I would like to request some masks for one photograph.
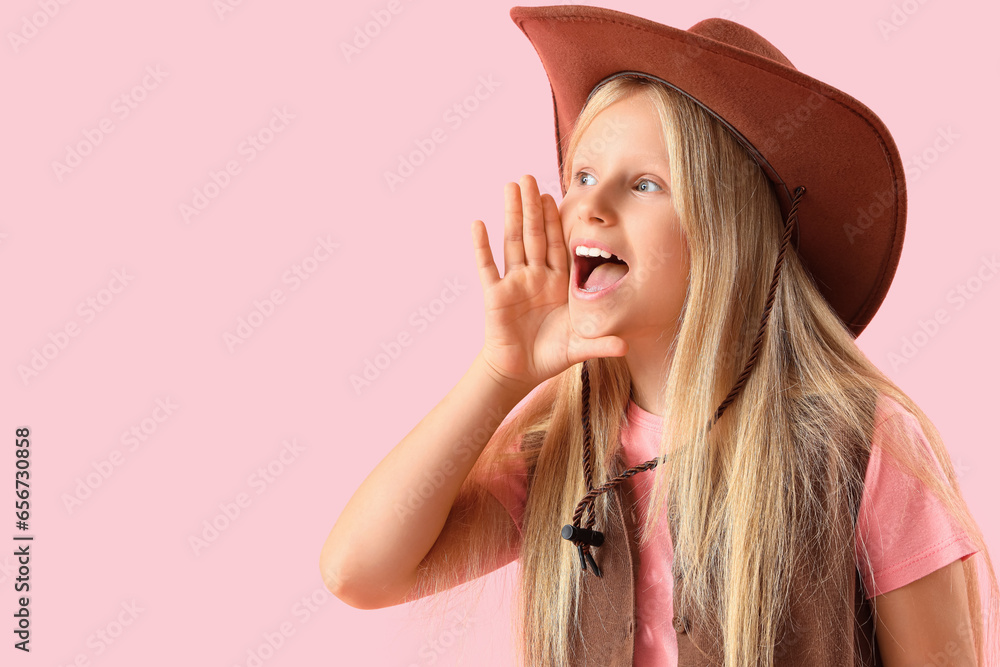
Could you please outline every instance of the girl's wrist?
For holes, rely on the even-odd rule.
[[[514,404],[518,402],[531,391],[534,387],[527,383],[514,380],[505,376],[496,369],[486,358],[481,349],[473,363],[473,366],[478,368],[479,372],[489,378],[508,399],[515,399]]]

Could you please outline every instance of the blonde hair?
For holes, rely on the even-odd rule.
[[[668,508],[667,488],[677,507],[673,571],[683,573],[685,598],[681,606],[719,619],[727,667],[773,664],[773,651],[758,651],[775,645],[789,598],[792,569],[806,562],[812,577],[828,576],[832,555],[853,548],[853,535],[842,534],[843,516],[830,516],[841,495],[862,487],[851,442],[870,450],[876,397],[888,395],[916,418],[947,478],[943,483],[929,462],[905,448],[904,420],[890,418],[883,454],[924,483],[971,538],[980,553],[963,562],[975,645],[981,661],[986,649],[981,622],[998,614],[998,585],[986,543],[961,494],[951,460],[939,434],[925,413],[864,355],[790,246],[787,250],[768,325],[753,371],[736,400],[707,434],[704,428],[741,373],[758,329],[779,247],[783,221],[772,186],[748,153],[725,128],[688,97],[655,81],[616,77],[595,92],[572,129],[562,179],[568,185],[573,154],[585,129],[609,105],[632,95],[645,95],[659,117],[670,162],[671,191],[691,252],[688,290],[663,387],[663,429],[654,476],[640,545],[647,545]],[[474,511],[487,493],[484,481],[524,467],[532,471],[524,517],[514,631],[524,665],[571,665],[570,640],[576,624],[581,570],[575,547],[558,534],[587,490],[583,472],[580,363],[539,385],[530,399],[497,430],[461,488],[449,519],[482,526],[470,551],[482,568],[504,551],[501,528]],[[594,486],[618,475],[619,431],[630,400],[631,376],[622,357],[589,360]],[[422,577],[415,598],[445,591],[469,580],[469,573],[452,569]],[[816,485],[833,475],[835,499],[823,498]],[[981,607],[979,574],[988,581],[989,605]],[[600,518],[607,510],[610,492],[597,497],[595,508]]]

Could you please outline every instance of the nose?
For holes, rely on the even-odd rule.
[[[581,193],[578,201],[577,212],[580,221],[606,224],[612,222],[615,216],[609,193],[602,183],[590,186]]]

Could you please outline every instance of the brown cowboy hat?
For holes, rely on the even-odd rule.
[[[509,15],[534,46],[547,73],[553,96],[559,172],[562,176],[567,141],[578,115],[596,87],[610,78],[631,74],[659,80],[694,100],[733,133],[771,180],[785,216],[789,216],[795,189],[803,185],[808,193],[798,204],[797,236],[792,243],[826,299],[855,337],[861,333],[883,302],[896,270],[904,239],[906,200],[904,172],[898,149],[883,122],[865,105],[840,90],[800,72],[773,45],[750,29],[719,17],[702,21],[685,31],[615,10],[586,6],[512,7]]]

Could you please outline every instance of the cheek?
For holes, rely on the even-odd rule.
[[[564,243],[568,244],[570,237],[570,227],[569,223],[570,219],[570,207],[566,206],[565,201],[563,206],[558,207],[559,213],[560,225],[562,232],[562,236]]]

